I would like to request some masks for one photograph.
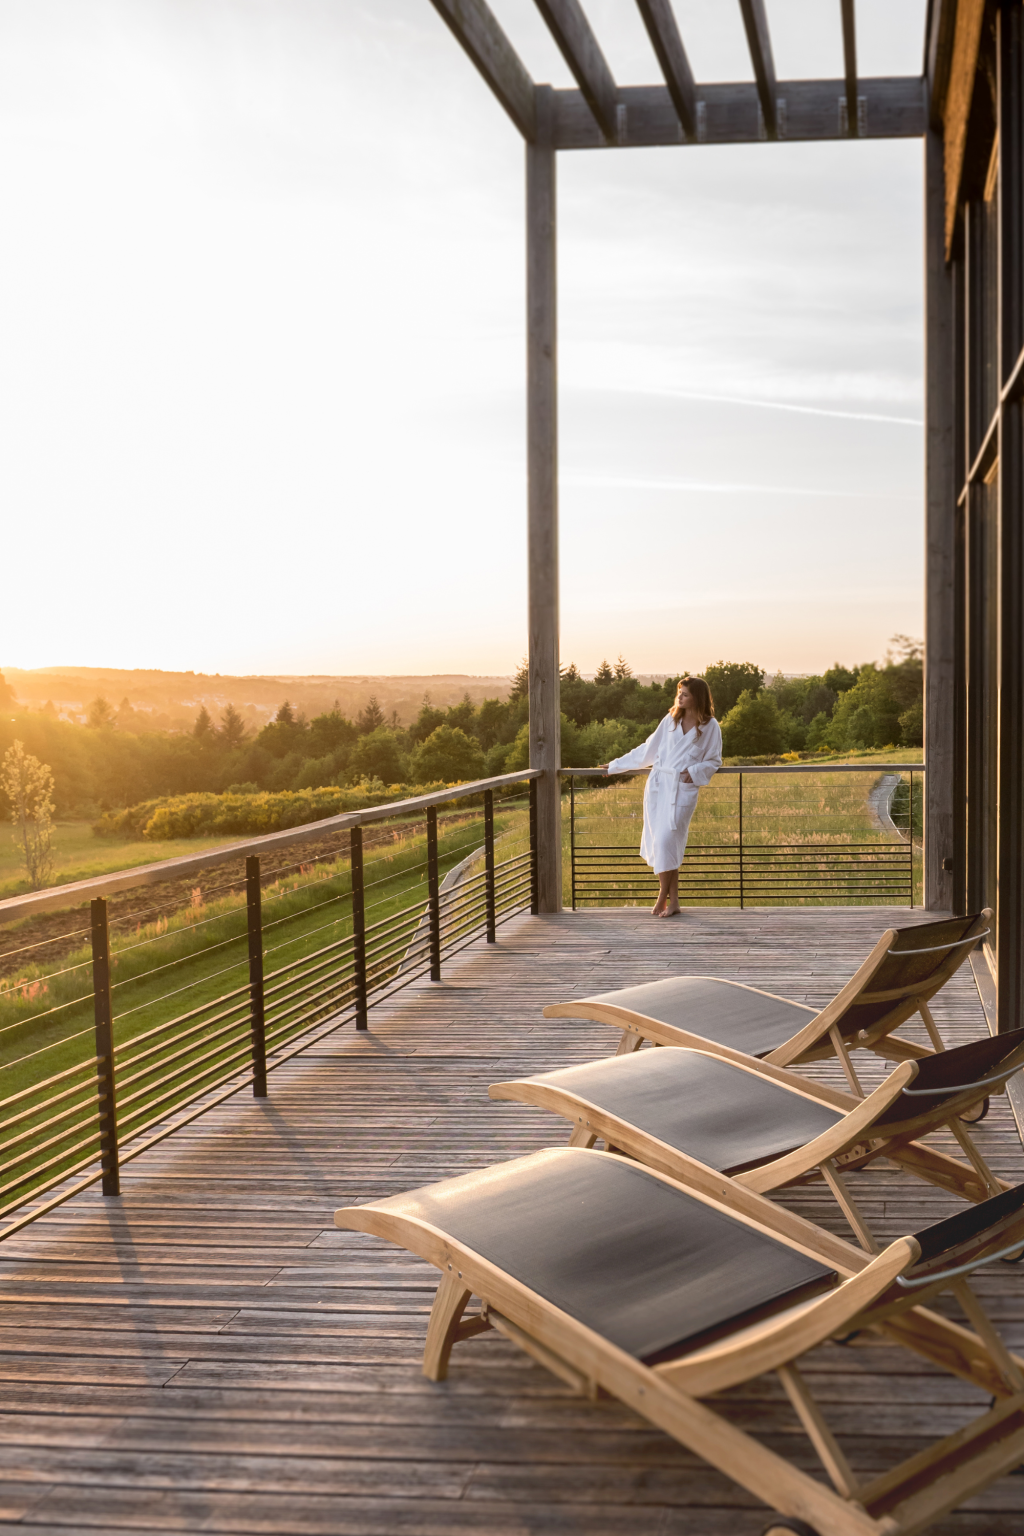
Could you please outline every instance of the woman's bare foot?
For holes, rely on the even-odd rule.
[[[671,907],[666,907],[659,915],[663,917],[669,917],[677,915],[680,915],[681,911],[679,904]]]
[[[664,916],[666,897],[660,894],[652,910],[651,915],[655,917],[659,917]]]

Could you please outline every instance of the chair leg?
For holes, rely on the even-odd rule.
[[[836,1488],[845,1497],[855,1500],[859,1491],[858,1483],[848,1462],[795,1365],[791,1364],[777,1368],[777,1374],[795,1411]]]
[[[987,1346],[996,1366],[1004,1378],[1012,1394],[1024,1392],[1024,1377],[1016,1362],[965,1278],[955,1282],[952,1289],[971,1324]]]
[[[625,1055],[638,1050],[644,1041],[644,1037],[638,1033],[628,1030],[624,1030],[616,1051],[616,1056]]]
[[[458,1335],[463,1312],[472,1294],[458,1277],[446,1274],[441,1278],[429,1318],[423,1360],[423,1372],[431,1381],[442,1381],[446,1379],[451,1351]]]
[[[943,1052],[946,1048],[927,1003],[921,1000],[918,1005],[918,1009],[924,1022],[929,1037],[936,1052]]]
[[[592,1133],[586,1126],[580,1124],[573,1128],[568,1143],[570,1147],[589,1149],[594,1146],[598,1138],[596,1133]]]
[[[852,1063],[844,1040],[837,1026],[833,1025],[829,1031],[829,1036],[842,1066],[851,1090],[857,1097],[862,1099],[866,1096]]]
[[[974,1168],[985,1182],[991,1196],[1002,1194],[1004,1187],[991,1170],[957,1117],[946,1122],[958,1142]]]
[[[877,1255],[880,1251],[853,1197],[848,1190],[833,1160],[827,1160],[819,1165],[821,1172],[863,1248],[870,1254]]]

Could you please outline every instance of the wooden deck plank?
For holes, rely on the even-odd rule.
[[[924,917],[885,909],[688,910],[679,922],[657,923],[634,909],[519,919],[501,929],[498,946],[473,945],[449,967],[442,984],[411,987],[374,1012],[366,1035],[340,1029],[271,1075],[268,1101],[237,1095],[123,1169],[123,1197],[110,1201],[91,1188],[0,1246],[0,1529],[20,1524],[43,1536],[98,1529],[128,1536],[205,1531],[293,1536],[524,1536],[756,1536],[766,1517],[751,1498],[616,1403],[583,1404],[500,1337],[486,1336],[457,1350],[449,1382],[437,1387],[419,1374],[419,1358],[435,1277],[429,1266],[374,1239],[333,1228],[334,1208],[564,1141],[562,1124],[537,1110],[487,1100],[490,1081],[611,1053],[618,1033],[595,1024],[541,1018],[544,1003],[672,974],[711,974],[749,982],[820,1007],[853,971],[883,927]],[[877,1469],[960,1425],[982,1401],[975,1390],[896,1350],[858,1344],[815,1351],[806,1368],[854,1465]],[[884,1236],[915,1229],[956,1207],[943,1193],[881,1168],[853,1176],[858,1200]],[[814,1457],[773,1378],[726,1395],[723,1411],[805,1467]],[[934,1528],[938,1536],[987,1536],[1024,1529],[1024,1478],[1009,1477]],[[974,981],[965,967],[932,1007],[950,1045],[985,1033]],[[977,1283],[1009,1341],[1024,1349],[1024,1275],[1000,1265]],[[977,1131],[984,1154],[1004,1177],[1024,1178],[1024,1156],[1005,1098]],[[830,1201],[812,1187],[785,1197],[808,1215],[844,1230]],[[868,1061],[863,1075],[872,1084],[885,1074],[884,1063]],[[825,1064],[818,1075],[841,1085],[840,1071]]]

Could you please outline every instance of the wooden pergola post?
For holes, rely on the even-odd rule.
[[[537,132],[535,140],[526,144],[527,314],[528,583],[530,767],[545,770],[539,783],[537,813],[538,903],[540,912],[558,912],[562,905],[560,767],[557,405],[556,186],[552,89],[541,86],[536,91]]]
[[[955,869],[955,781],[957,659],[955,653],[957,480],[955,454],[954,280],[945,258],[945,188],[942,134],[929,128],[924,141],[925,208],[925,265],[926,493],[925,516],[926,573],[925,602],[925,733],[924,906],[930,909],[957,910],[955,891],[963,889],[964,871]]]
[[[1024,1027],[1024,716],[1024,526],[1021,521],[1024,504],[1024,404],[1017,393],[1010,398],[1010,381],[1024,346],[1024,199],[1020,193],[1024,169],[1024,15],[1019,3],[997,11],[999,272],[998,377],[1001,386],[998,413],[998,618],[997,915],[998,931],[997,964],[998,1031],[1014,1031]]]

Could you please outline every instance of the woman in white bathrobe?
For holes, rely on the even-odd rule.
[[[709,687],[703,679],[687,677],[680,681],[674,706],[644,743],[606,765],[609,773],[650,768],[644,796],[644,820],[640,854],[659,876],[660,893],[651,915],[669,917],[679,913],[678,876],[700,787],[706,785],[722,763],[722,738]]]

